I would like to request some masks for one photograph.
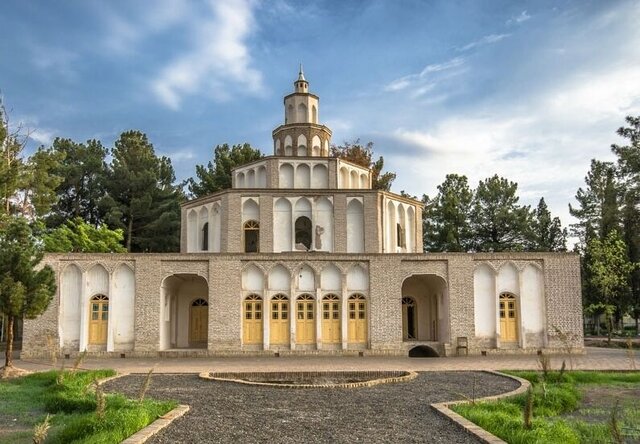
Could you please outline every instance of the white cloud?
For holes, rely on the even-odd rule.
[[[511,34],[506,33],[504,34],[493,34],[487,35],[460,48],[458,48],[458,51],[467,51],[474,48],[498,42],[510,36]]]
[[[252,10],[253,2],[239,0],[227,2],[212,1],[210,5],[210,16],[191,24],[193,35],[192,47],[186,49],[182,55],[169,63],[151,83],[152,91],[161,102],[172,109],[178,109],[184,96],[204,91],[217,100],[223,100],[229,97],[229,86],[233,85],[251,94],[259,94],[262,88],[262,77],[259,71],[251,67],[251,57],[245,41],[255,25]]]
[[[421,72],[404,76],[392,81],[385,86],[384,90],[390,92],[394,92],[402,90],[414,85],[418,82],[423,82],[430,79],[431,75],[463,66],[465,62],[464,58],[460,57],[456,57],[441,63],[427,65]],[[429,90],[423,88],[423,93]]]
[[[56,131],[50,130],[43,128],[39,128],[34,130],[29,133],[29,138],[34,141],[40,144],[45,145],[50,145],[53,141],[56,136]]]
[[[506,24],[509,25],[516,24],[520,24],[531,19],[531,17],[526,10],[523,10],[519,15],[511,17],[511,18],[506,21]]]

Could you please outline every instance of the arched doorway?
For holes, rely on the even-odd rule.
[[[411,297],[403,297],[402,300],[403,322],[403,340],[417,340],[416,317],[416,305],[415,300]]]
[[[297,297],[296,312],[296,343],[301,344],[310,344],[315,343],[315,320],[314,299],[310,294],[305,294]]]
[[[109,299],[107,296],[99,294],[92,297],[90,303],[89,337],[89,345],[106,345],[108,333],[109,307]]]
[[[262,344],[263,340],[263,327],[262,304],[262,298],[257,295],[250,295],[245,298],[244,305],[243,330],[243,344]]]
[[[349,297],[348,304],[348,342],[352,344],[366,344],[367,340],[367,302],[365,297],[361,294],[354,294]]]
[[[322,303],[322,342],[326,344],[336,344],[341,342],[341,329],[340,302],[338,296],[332,294],[324,296]]]
[[[208,301],[208,283],[203,277],[193,274],[174,274],[164,279],[161,288],[160,321],[160,350],[188,348],[206,348],[208,341],[209,312]]]
[[[448,312],[448,293],[446,281],[437,275],[429,274],[414,274],[405,279],[402,285],[402,323],[403,341],[448,342],[449,333]]]
[[[290,341],[289,314],[289,301],[287,296],[280,294],[274,296],[271,300],[270,336],[270,345],[288,345]]]
[[[512,294],[508,293],[502,293],[499,297],[500,336],[501,342],[517,342],[518,340],[517,328],[518,322],[518,313],[516,297]]]
[[[200,298],[193,301],[191,305],[190,312],[189,332],[190,342],[193,345],[202,344],[207,342],[208,322],[208,302],[204,299]]]

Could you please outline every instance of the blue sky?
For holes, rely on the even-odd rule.
[[[640,115],[640,3],[636,1],[410,1],[165,1],[46,1],[5,0],[0,17],[0,88],[14,124],[20,122],[32,130],[32,147],[59,136],[81,141],[96,137],[109,147],[122,131],[135,128],[146,132],[159,154],[171,156],[179,179],[194,175],[194,164],[208,161],[215,144],[249,142],[267,154],[272,153],[271,130],[283,121],[282,97],[292,90],[299,62],[303,62],[310,89],[321,97],[320,120],[334,130],[333,143],[357,139],[374,142],[376,151],[385,157],[387,168],[399,174],[392,190],[433,195],[447,173],[467,174],[472,185],[496,172],[519,183],[522,202],[535,205],[542,195],[565,224],[570,222],[567,206],[582,183],[591,158],[611,159],[609,144],[619,141],[615,133],[627,114]]]

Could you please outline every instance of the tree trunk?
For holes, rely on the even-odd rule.
[[[7,338],[5,357],[5,369],[13,367],[13,341],[14,337],[13,333],[14,325],[14,318],[12,315],[8,315]]]

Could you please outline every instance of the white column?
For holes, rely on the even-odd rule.
[[[344,350],[348,348],[348,291],[346,283],[346,274],[342,272],[341,286],[342,290],[341,295],[341,335],[342,349]]]
[[[318,350],[322,348],[322,327],[321,329],[322,321],[322,295],[321,290],[318,283],[320,279],[316,279],[316,290],[315,317],[316,339],[316,347]]]
[[[296,280],[293,276],[290,280],[290,286],[289,309],[290,335],[290,349],[295,351],[296,339],[296,331],[295,326],[297,313],[296,294],[296,285],[295,280]]]
[[[270,315],[271,307],[271,299],[270,301],[271,294],[266,287],[263,293],[263,350],[270,350],[270,325],[271,313]]]

